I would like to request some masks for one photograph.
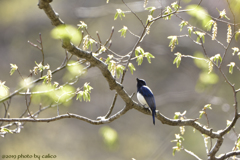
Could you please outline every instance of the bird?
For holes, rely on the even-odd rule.
[[[136,79],[137,81],[137,98],[140,103],[144,106],[147,106],[150,110],[152,114],[153,122],[154,126],[155,124],[155,118],[156,114],[155,109],[156,111],[156,106],[155,99],[153,93],[150,88],[146,85],[146,83],[144,79],[140,79],[138,78]]]

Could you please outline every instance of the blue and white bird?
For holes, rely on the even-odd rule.
[[[153,119],[153,123],[155,126],[155,119],[156,111],[155,113],[156,108],[155,99],[152,91],[151,90],[146,84],[145,80],[141,79],[138,79],[137,77],[137,98],[140,103],[144,106],[150,107],[149,108],[152,114]]]

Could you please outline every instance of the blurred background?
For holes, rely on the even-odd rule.
[[[194,158],[183,151],[178,152],[172,157],[172,148],[176,144],[169,142],[175,138],[175,134],[180,134],[179,127],[164,125],[159,121],[153,126],[151,117],[132,109],[120,118],[109,124],[96,126],[74,119],[65,119],[47,123],[26,123],[19,134],[7,134],[4,138],[0,138],[0,155],[48,155],[56,155],[56,160],[75,159],[87,160],[92,159],[115,160],[130,159],[134,158],[138,160],[173,159],[185,160]],[[138,66],[136,62],[132,61],[136,69],[133,76],[129,71],[126,75],[123,85],[128,94],[136,93],[136,77],[145,79],[148,85],[154,93],[158,110],[167,117],[173,118],[175,113],[187,111],[186,118],[199,118],[199,112],[205,104],[212,103],[212,110],[207,110],[211,127],[215,131],[226,128],[226,120],[231,120],[234,112],[232,90],[214,67],[213,73],[218,76],[212,84],[205,83],[199,78],[203,70],[192,58],[183,58],[179,68],[173,65],[176,51],[189,56],[203,53],[201,46],[194,44],[190,38],[179,38],[179,44],[172,53],[168,46],[170,41],[167,37],[171,35],[183,35],[188,33],[185,27],[181,33],[179,25],[181,20],[174,16],[169,20],[158,20],[152,26],[149,34],[140,45],[145,51],[149,52],[155,56],[150,65],[145,58],[142,65]],[[0,0],[0,81],[6,81],[5,85],[9,87],[11,93],[19,88],[20,77],[17,72],[10,76],[10,63],[17,65],[22,75],[26,77],[35,65],[35,60],[38,64],[42,59],[41,52],[29,44],[28,40],[36,44],[41,32],[45,56],[45,64],[49,64],[52,70],[60,66],[65,56],[65,52],[62,48],[60,41],[52,38],[50,34],[53,27],[44,12],[38,8],[37,1],[19,0],[4,1]],[[142,30],[141,22],[130,12],[122,20],[118,19],[114,21],[114,16],[117,8],[121,8],[124,12],[128,9],[119,1],[110,0],[108,5],[105,0],[73,0],[69,1],[59,0],[50,3],[65,23],[75,26],[81,21],[86,22],[90,34],[97,39],[96,30],[104,43],[109,36],[113,25],[115,29],[113,36],[111,49],[120,55],[124,55],[131,51],[138,39],[127,32],[126,38],[121,37],[119,31],[125,24],[134,34],[140,34]],[[91,68],[75,85],[80,87],[87,81],[93,88],[91,95],[91,102],[80,102],[74,99],[69,106],[59,106],[59,114],[73,113],[95,119],[106,114],[112,102],[115,92],[110,90],[106,81],[97,68]],[[197,154],[201,159],[207,159],[202,135],[197,130],[194,134],[192,127],[185,127],[186,131],[184,135],[183,147]],[[220,10],[226,9],[227,16],[234,21],[226,1],[211,0],[202,2],[201,6],[213,17],[219,17],[219,13],[216,8]],[[237,56],[232,56],[232,47],[239,46],[239,41],[231,44],[227,53],[223,66],[224,73],[228,76],[230,81],[235,84],[236,89],[240,87],[239,82],[239,73],[236,69],[231,76],[228,72],[227,64],[234,60],[237,66],[239,61]],[[18,117],[26,108],[24,96],[15,96],[12,100],[9,111],[12,117]],[[144,10],[143,1],[133,0],[126,0],[126,2],[145,23],[149,12]],[[222,46],[206,36],[205,48],[210,57],[219,53],[223,55],[225,51]],[[102,136],[103,127],[111,127],[117,134],[117,142],[112,146],[106,145]],[[231,151],[237,138],[235,134],[231,131],[226,137],[219,154]],[[227,24],[218,22],[218,32],[217,39],[226,46]],[[160,0],[149,0],[149,6],[153,5],[157,7],[155,16],[163,9],[174,1]],[[65,69],[53,75],[53,79],[61,84],[65,82],[63,76],[69,72]],[[179,15],[192,24],[202,28],[201,24],[185,12]],[[57,115],[57,108],[51,108],[41,113],[39,117],[43,118]],[[119,96],[113,114],[117,112],[125,106],[123,102]],[[200,1],[181,0],[182,9],[191,4],[196,4]],[[32,104],[30,108],[34,112],[38,110],[39,104]],[[0,116],[4,116],[3,104],[0,104]],[[236,1],[231,1],[231,5],[235,7],[240,3]],[[198,122],[206,124],[206,120],[203,116]],[[234,11],[237,18],[240,13]],[[238,134],[239,128],[235,127]],[[136,96],[132,98],[137,101]]]

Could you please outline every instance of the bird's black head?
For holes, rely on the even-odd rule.
[[[144,79],[138,79],[137,77],[136,81],[137,79],[137,87],[142,87],[140,86],[146,85],[146,83]]]

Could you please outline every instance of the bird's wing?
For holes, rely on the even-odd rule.
[[[139,91],[144,97],[148,105],[151,109],[153,111],[154,110],[155,111],[156,106],[154,96],[150,88],[146,86],[142,86]]]

